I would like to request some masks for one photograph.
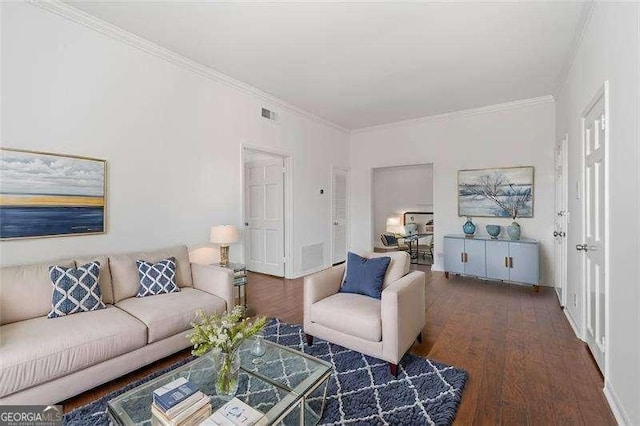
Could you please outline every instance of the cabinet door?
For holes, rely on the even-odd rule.
[[[444,237],[444,267],[446,272],[456,273],[460,274],[464,273],[464,264],[462,260],[462,256],[464,252],[464,245],[465,241],[463,239],[455,238],[450,238]]]
[[[539,285],[539,254],[538,245],[536,244],[509,242],[509,250],[511,259],[510,280],[515,282]]]
[[[464,274],[480,277],[486,277],[485,247],[485,240],[480,240],[466,239],[464,241],[466,257],[465,255]]]
[[[509,249],[509,242],[505,241],[497,241],[493,240],[491,241],[486,241],[486,258],[487,278],[491,279],[495,279],[508,281],[510,270],[508,265]]]

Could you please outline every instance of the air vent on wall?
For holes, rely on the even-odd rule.
[[[309,245],[302,247],[302,270],[305,271],[318,268],[324,265],[324,258],[323,254],[324,250],[324,243],[318,243],[320,244]]]
[[[260,111],[260,116],[265,119],[275,122],[277,121],[277,115],[275,111],[272,111],[266,108],[262,107]]]

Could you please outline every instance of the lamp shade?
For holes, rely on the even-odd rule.
[[[217,244],[226,245],[236,242],[238,239],[238,233],[237,229],[235,225],[220,225],[218,226],[212,226],[210,234],[210,241]]]
[[[386,221],[386,231],[392,233],[396,234],[400,234],[404,233],[404,227],[401,225],[400,220],[398,217],[388,217]]]

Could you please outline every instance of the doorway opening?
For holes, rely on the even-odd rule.
[[[284,277],[291,273],[291,195],[290,169],[292,160],[290,155],[245,146],[242,153],[243,169],[243,205],[244,227],[243,237],[244,257],[247,270],[279,277]]]
[[[374,251],[381,252],[393,250],[404,250],[410,252],[412,264],[432,265],[434,253],[434,216],[433,193],[433,164],[409,165],[377,168],[373,169],[372,202],[372,244]]]

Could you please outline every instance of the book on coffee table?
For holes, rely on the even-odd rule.
[[[237,398],[233,398],[210,416],[199,425],[204,426],[260,426],[267,425],[267,417],[261,412],[253,408]]]
[[[201,393],[200,399],[188,406],[182,410],[171,415],[163,411],[157,406],[153,404],[151,409],[152,413],[152,424],[155,426],[194,426],[199,424],[210,416],[211,412],[211,404],[208,396]]]
[[[164,409],[160,406],[154,403],[154,406],[162,412],[169,418],[174,417],[181,412],[190,407],[197,402],[201,400],[204,395],[202,392],[199,391],[167,410]]]
[[[198,391],[195,385],[185,378],[181,377],[153,391],[153,403],[165,411],[170,409],[190,397]]]

